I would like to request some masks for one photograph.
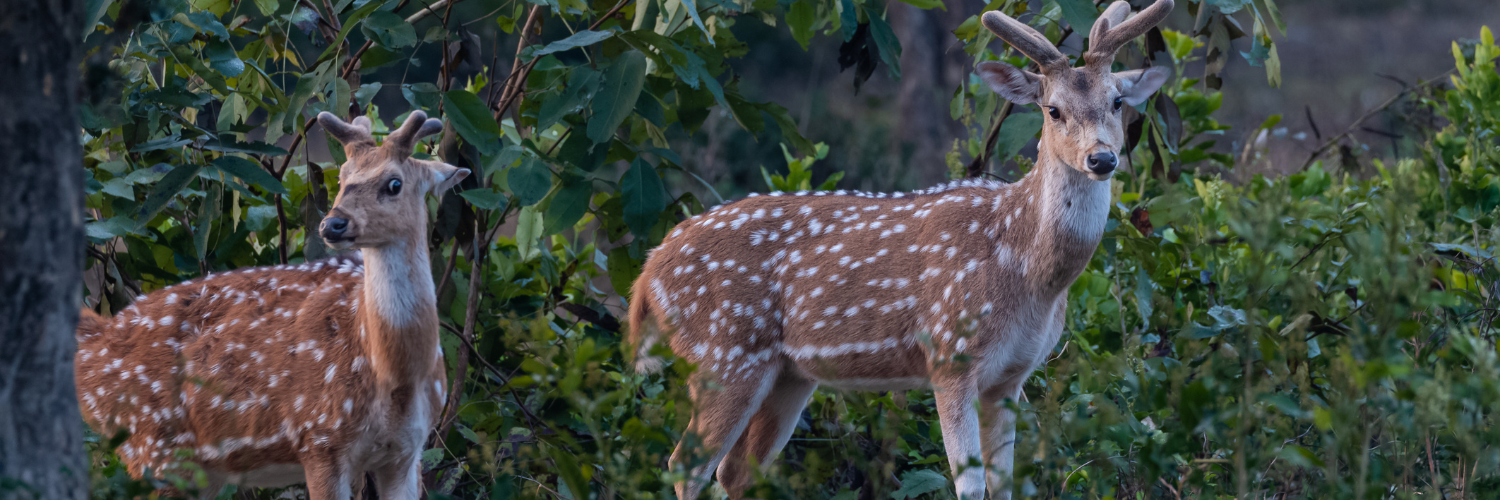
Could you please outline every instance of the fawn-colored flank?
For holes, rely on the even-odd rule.
[[[1120,109],[1145,102],[1168,77],[1166,68],[1109,73],[1116,49],[1165,18],[1173,1],[1160,0],[1126,22],[1129,6],[1122,0],[1111,5],[1094,25],[1085,67],[1074,68],[1040,33],[996,11],[983,14],[983,25],[1040,64],[1040,76],[999,62],[981,63],[976,71],[999,95],[1018,104],[1038,102],[1047,112],[1036,168],[1014,185],[971,179],[913,193],[805,192],[756,196],[721,206],[679,224],[651,255],[632,291],[630,314],[631,342],[638,346],[638,368],[648,371],[661,363],[647,352],[665,331],[672,351],[699,366],[688,386],[695,408],[687,433],[705,448],[703,461],[683,438],[668,463],[689,466],[689,479],[677,485],[678,498],[695,499],[714,471],[732,498],[740,498],[750,478],[749,458],[766,465],[788,441],[800,413],[816,386],[881,391],[934,387],[947,455],[961,499],[983,499],[987,482],[994,498],[1010,498],[1015,416],[1004,405],[1058,342],[1064,325],[1067,292],[1099,246],[1111,201],[1110,180],[1123,139]],[[985,467],[967,467],[972,459]]]
[[[320,233],[333,249],[360,248],[360,254],[305,263],[234,270],[180,283],[143,296],[111,319],[85,309],[78,330],[79,349],[75,360],[80,402],[89,423],[107,437],[122,429],[130,435],[118,450],[134,477],[147,471],[178,471],[185,460],[204,467],[210,481],[202,496],[212,499],[224,485],[277,486],[306,482],[311,500],[348,499],[362,490],[366,471],[373,473],[382,499],[416,499],[419,494],[419,454],[445,402],[446,373],[438,340],[438,320],[427,246],[426,193],[442,194],[470,172],[441,163],[410,158],[417,139],[441,131],[442,123],[417,110],[378,147],[363,116],[348,125],[325,111],[317,121],[343,144],[349,160],[340,169],[341,189]]]

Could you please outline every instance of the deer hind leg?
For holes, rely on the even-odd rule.
[[[342,460],[330,453],[306,454],[301,461],[304,469],[309,500],[346,500],[352,497],[349,467]]]
[[[676,485],[678,500],[694,500],[703,488],[708,485],[711,475],[744,431],[752,415],[757,412],[775,380],[777,371],[768,367],[760,367],[743,376],[721,377],[702,368],[689,379],[690,396],[694,403],[694,414],[688,424],[687,430],[668,461],[669,469],[682,465],[688,466],[688,479]]]
[[[985,491],[985,478],[981,452],[981,431],[978,413],[974,405],[978,398],[977,389],[972,381],[960,379],[942,382],[934,381],[935,397],[944,444],[953,474],[957,493],[960,500],[983,500]],[[971,461],[980,463],[970,467]]]
[[[1014,456],[1016,413],[1006,406],[1006,400],[1017,400],[1025,376],[1017,376],[989,388],[981,393],[981,422],[984,459],[988,489],[992,491],[991,498],[995,500],[1006,500],[1011,498]]]
[[[772,460],[786,444],[796,427],[796,423],[816,386],[816,382],[783,370],[762,403],[760,408],[751,418],[747,428],[718,468],[718,478],[732,500],[743,498],[743,492],[752,479],[749,458],[753,457],[763,470],[767,468]]]

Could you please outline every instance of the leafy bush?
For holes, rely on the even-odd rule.
[[[715,113],[726,113],[753,135],[785,143],[786,175],[763,171],[767,189],[832,189],[839,174],[814,184],[811,167],[828,149],[801,136],[785,108],[743,99],[725,61],[752,50],[731,28],[740,21],[785,25],[803,46],[819,33],[843,38],[862,82],[881,65],[897,78],[900,48],[877,1],[720,2],[690,0],[464,4],[470,17],[494,16],[505,33],[528,34],[507,78],[496,77],[449,3],[431,10],[378,0],[323,2],[90,2],[97,25],[90,43],[109,71],[90,73],[94,96],[84,109],[92,304],[106,312],[122,309],[136,296],[207,272],[316,258],[327,253],[310,233],[336,190],[340,148],[306,142],[310,116],[320,111],[371,115],[378,135],[403,116],[380,116],[379,100],[443,115],[451,129],[422,152],[477,171],[459,195],[430,201],[444,345],[461,397],[422,459],[430,498],[666,498],[682,472],[663,469],[691,409],[682,382],[693,367],[679,361],[657,376],[635,375],[620,344],[619,303],[650,249],[676,221],[705,208],[692,190],[704,183],[673,149]],[[1299,174],[1232,185],[1208,174],[1235,165],[1214,114],[1234,13],[1252,19],[1252,50],[1244,59],[1280,79],[1270,27],[1282,28],[1274,2],[1188,2],[1205,22],[1193,33],[1163,30],[1140,45],[1179,76],[1130,118],[1131,169],[1118,180],[1105,241],[1071,292],[1067,331],[1050,362],[1025,385],[1015,488],[1024,496],[1079,498],[1269,497],[1318,498],[1492,495],[1500,469],[1492,415],[1500,406],[1500,364],[1495,347],[1497,208],[1500,204],[1496,48],[1488,29],[1469,51],[1455,44],[1457,70],[1451,88],[1422,102],[1448,121],[1423,157],[1381,162],[1367,179],[1317,165]],[[854,393],[819,391],[780,460],[754,487],[761,498],[950,498],[952,489],[930,392]],[[959,173],[965,158],[1011,160],[1034,137],[1041,122],[1020,108],[1002,122],[992,118],[1008,107],[973,78],[955,93],[951,111],[972,130],[949,157]],[[124,475],[107,437],[92,436],[96,498],[135,498],[169,482],[192,484],[194,477],[134,482]],[[1044,2],[1034,22],[1056,41],[1098,9],[1085,1]],[[975,60],[1025,61],[987,48],[994,39],[972,19],[955,31]],[[439,82],[386,84],[413,68]],[[326,147],[333,162],[308,162],[308,149]],[[997,2],[986,8],[1021,12],[1029,2]],[[1183,73],[1198,60],[1207,64],[1201,79]],[[407,20],[445,23],[419,33]]]

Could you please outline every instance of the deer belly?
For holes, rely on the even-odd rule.
[[[786,346],[785,353],[803,375],[816,381],[821,385],[842,389],[876,391],[918,389],[927,385],[927,369],[926,356],[920,346],[889,339],[881,340],[793,345]]]

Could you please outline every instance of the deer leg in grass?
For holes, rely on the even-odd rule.
[[[686,500],[695,499],[704,487],[708,485],[712,474],[744,431],[753,414],[757,412],[775,380],[777,373],[766,366],[738,378],[719,380],[699,374],[690,377],[690,398],[695,402],[694,414],[688,425],[687,436],[678,444],[669,460],[669,468],[675,468],[680,464],[688,466],[688,480],[676,486],[678,498]],[[705,452],[711,454],[706,461],[700,461]]]
[[[978,391],[971,380],[961,379],[934,383],[934,394],[944,443],[953,475],[959,500],[983,500],[985,491],[984,468],[980,465],[982,444],[979,416],[975,407]],[[977,463],[971,467],[971,461]]]
[[[343,463],[339,458],[331,454],[319,451],[309,453],[302,458],[302,463],[307,472],[307,490],[309,499],[351,499],[351,476],[348,465]]]
[[[1006,406],[1006,401],[1017,401],[1020,387],[1026,376],[1022,375],[995,385],[983,391],[980,396],[980,412],[987,488],[992,491],[991,498],[997,500],[1010,498],[1014,454],[1016,414]]]
[[[743,491],[749,486],[752,479],[750,460],[752,457],[762,470],[766,469],[788,441],[796,427],[796,423],[817,385],[814,381],[798,375],[784,368],[757,412],[752,417],[747,428],[718,468],[717,477],[732,500],[743,498]]]

